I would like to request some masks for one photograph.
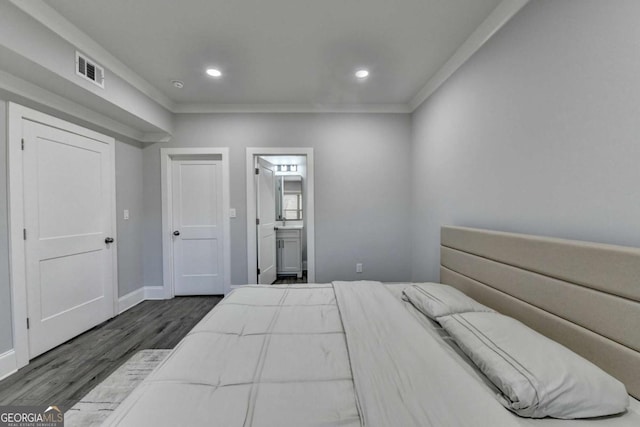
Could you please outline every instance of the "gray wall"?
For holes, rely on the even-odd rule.
[[[143,180],[142,171],[142,148],[118,141],[115,146],[116,164],[116,200],[118,267],[118,276],[119,296],[123,296],[143,286],[142,249],[143,238],[142,234],[143,214],[142,204],[143,190],[142,184]],[[125,209],[129,209],[129,220],[123,220],[123,213]]]
[[[442,86],[413,116],[413,279],[434,281],[438,276],[440,226],[446,224],[473,226],[640,247],[640,55],[638,51],[640,4],[637,0],[606,2],[598,0],[537,0],[530,3]]]
[[[147,286],[162,285],[160,154],[160,147],[188,147],[207,146],[230,147],[231,208],[237,208],[237,218],[231,220],[231,280],[233,284],[243,284],[247,282],[245,147],[313,147],[315,159],[316,281],[323,282],[335,279],[351,279],[406,280],[410,278],[409,237],[410,174],[408,169],[410,150],[410,115],[393,114],[193,114],[177,116],[174,123],[175,134],[170,144],[155,144],[144,149],[144,279]],[[355,262],[364,262],[364,274],[355,274]]]
[[[12,333],[11,300],[11,292],[9,280],[8,232],[7,175],[7,161],[6,156],[7,152],[6,129],[6,103],[0,100],[0,354],[13,348]]]

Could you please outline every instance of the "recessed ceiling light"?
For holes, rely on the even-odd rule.
[[[178,80],[172,80],[171,82],[174,87],[180,89],[182,89],[184,87],[184,83],[182,81]]]
[[[355,72],[355,76],[359,79],[364,79],[368,77],[369,75],[369,71],[365,69],[360,69]]]
[[[207,74],[212,77],[220,77],[222,76],[222,72],[218,69],[214,68],[208,68],[206,71]]]

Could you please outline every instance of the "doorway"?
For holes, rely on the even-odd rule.
[[[163,231],[163,260],[165,297],[170,298],[181,295],[216,295],[229,293],[230,287],[229,177],[227,148],[161,148]]]
[[[248,283],[270,284],[275,283],[315,283],[315,276],[314,201],[313,148],[247,148],[247,227]]]
[[[14,322],[14,345],[17,368],[26,365],[30,359],[66,341],[115,315],[117,299],[117,268],[115,210],[115,142],[112,138],[16,104],[9,103],[9,157],[12,303]]]

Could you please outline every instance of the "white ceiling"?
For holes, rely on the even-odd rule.
[[[329,106],[352,105],[407,105],[496,7],[501,0],[166,0],[45,0],[45,2],[174,102],[181,105],[320,105]],[[211,79],[204,74],[206,66],[217,66],[225,74],[219,79]],[[369,68],[372,75],[365,81],[356,80],[352,73],[359,67]],[[186,86],[180,90],[171,86],[172,79],[180,79]]]

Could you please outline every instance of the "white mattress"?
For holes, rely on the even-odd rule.
[[[604,420],[584,421],[526,420],[505,410],[495,399],[491,388],[446,339],[438,327],[403,303],[399,297],[403,285],[384,286],[376,282],[336,282],[330,285],[278,286],[249,286],[234,291],[222,301],[191,331],[166,360],[122,404],[104,424],[111,426],[179,426],[186,425],[243,426],[471,426],[519,426],[531,424],[633,426],[640,425],[637,400],[629,414]]]

